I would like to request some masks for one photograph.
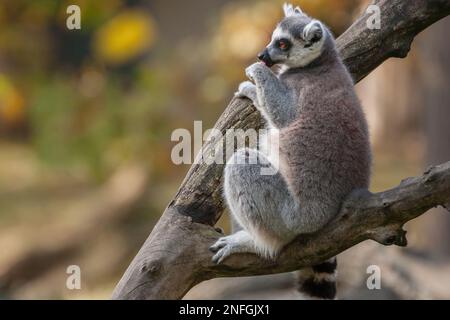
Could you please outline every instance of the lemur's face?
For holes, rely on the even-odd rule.
[[[286,17],[279,23],[273,33],[271,42],[257,57],[270,67],[276,64],[284,65],[289,68],[304,67],[320,56],[326,36],[326,31],[321,22],[313,19],[303,14],[299,8],[294,8],[290,5],[285,5],[284,8]]]

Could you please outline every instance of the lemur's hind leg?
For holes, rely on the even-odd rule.
[[[265,155],[253,149],[239,149],[230,159],[226,165],[224,186],[226,199],[232,216],[243,229],[236,233],[220,239],[211,249],[217,253],[213,259],[217,262],[236,252],[256,252],[267,257],[273,257],[286,244],[295,238],[295,230],[288,227],[288,223],[298,211],[297,201],[292,197],[283,177],[269,161]]]

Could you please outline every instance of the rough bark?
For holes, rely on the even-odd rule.
[[[268,261],[251,254],[241,254],[231,257],[218,266],[211,262],[212,253],[207,249],[222,235],[212,228],[224,210],[224,205],[220,187],[222,180],[223,165],[193,164],[179,190],[115,289],[112,299],[179,299],[197,283],[211,278],[227,276],[259,275],[290,271],[321,262],[366,239],[373,239],[384,244],[406,245],[405,233],[400,229],[403,224],[435,206],[450,202],[450,162],[429,170],[422,177],[407,179],[397,188],[373,195],[366,191],[354,192],[345,202],[339,215],[323,230],[313,235],[301,237],[285,248],[277,260]],[[366,27],[367,13],[363,15],[336,41],[340,54],[356,82],[360,80],[389,57],[405,57],[415,35],[436,21],[450,14],[450,1],[402,0],[381,0],[375,2],[381,9],[381,30],[371,30]],[[247,99],[233,99],[214,127],[223,133],[229,128],[258,129],[263,125],[260,116]],[[212,143],[206,143],[201,151],[205,153],[216,147]]]

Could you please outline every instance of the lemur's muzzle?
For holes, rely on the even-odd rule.
[[[258,59],[264,63],[267,67],[271,67],[275,64],[273,60],[271,58],[269,54],[268,49],[265,49],[265,50],[258,54]]]

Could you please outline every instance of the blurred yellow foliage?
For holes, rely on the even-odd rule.
[[[25,104],[24,99],[21,94],[13,85],[5,75],[0,74],[0,119],[6,123],[10,125],[14,125],[19,123],[23,120],[25,112],[24,111]]]
[[[121,13],[113,18],[100,28],[95,34],[93,46],[96,56],[101,60],[110,65],[120,65],[142,54],[151,47],[155,40],[156,35],[155,24],[152,18],[146,13],[135,10],[129,10]]]
[[[260,2],[258,3],[245,6],[239,5],[231,5],[226,8],[222,14],[219,29],[213,43],[213,50],[215,57],[219,60],[224,59],[228,60],[237,59],[245,61],[251,58],[256,57],[256,53],[266,45],[270,38],[270,32],[277,20],[281,15],[278,3]]]
[[[219,27],[213,40],[213,53],[215,58],[220,61],[225,60],[227,61],[237,59],[245,62],[256,57],[256,53],[266,46],[270,40],[275,25],[283,17],[282,4],[287,1],[281,0],[274,1],[250,2],[246,4],[237,3],[233,3],[225,7],[221,15],[219,23]],[[339,33],[342,32],[351,21],[351,14],[352,10],[359,2],[359,0],[294,0],[290,2],[295,5],[299,5],[306,13],[323,20],[332,28]]]

